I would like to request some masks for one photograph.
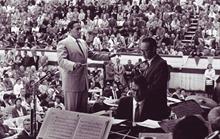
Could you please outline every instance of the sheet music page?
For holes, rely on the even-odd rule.
[[[68,111],[63,111],[59,110],[51,109],[47,114],[38,136],[38,139],[70,139],[73,137],[77,124],[79,120],[79,115]]]
[[[103,139],[104,137],[105,131],[108,125],[109,121],[110,120],[105,119],[97,118],[99,117],[89,116],[91,117],[85,116],[84,115],[80,117],[74,137],[71,139]]]
[[[147,119],[149,120],[146,120],[142,122],[137,122],[136,124],[140,126],[146,127],[154,129],[157,128],[161,128],[161,127],[158,122],[158,121]]]

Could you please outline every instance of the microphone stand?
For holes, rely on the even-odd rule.
[[[37,89],[40,83],[41,83],[46,79],[49,77],[50,77],[54,76],[50,73],[52,72],[47,72],[45,76],[42,77],[37,81],[31,85],[33,89],[33,108],[31,108],[31,119],[30,117],[31,121],[31,137],[34,137],[34,139],[37,135],[37,126],[36,111],[36,101]]]

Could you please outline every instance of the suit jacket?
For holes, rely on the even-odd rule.
[[[119,119],[126,119],[130,121],[133,121],[133,97],[124,97],[120,99],[118,107],[116,111],[116,115],[115,117]],[[152,106],[147,105],[147,102],[146,104],[144,100],[144,102],[143,107],[141,111],[140,117],[140,121],[144,121],[148,119],[152,119],[154,118],[149,116],[151,115],[148,115],[148,111],[147,110]]]
[[[144,76],[146,83],[146,89],[143,91],[147,93],[145,94],[146,102],[152,107],[149,107],[148,112],[149,112],[148,115],[153,118],[157,120],[161,120],[167,118],[170,114],[170,110],[167,105],[167,85],[170,77],[169,70],[168,66],[165,60],[164,60],[158,55],[156,55],[152,61],[148,69],[146,69]]]
[[[36,60],[34,60],[34,57],[30,57],[30,64],[31,66],[34,65],[38,71],[39,65],[39,55],[38,57],[37,55]]]
[[[15,106],[12,110],[12,117],[14,118],[19,117],[19,115],[17,111],[17,108]],[[24,116],[28,114],[27,113],[26,109],[22,106],[21,108],[23,112]]]
[[[16,139],[33,139],[35,138],[30,136],[30,134],[29,136],[25,130],[22,130],[18,135]]]
[[[76,39],[71,36],[68,36],[68,37],[62,40],[58,43],[57,51],[58,59],[58,63],[61,68],[59,69],[61,70],[62,86],[64,91],[73,92],[78,92],[88,90],[88,76],[87,65],[81,66],[80,68],[73,70],[74,64],[77,62],[83,64],[87,64],[87,58],[89,58],[93,60],[108,60],[111,58],[107,55],[95,53],[88,49],[88,47],[85,41],[81,39],[79,39],[79,43],[82,49],[82,52],[80,49],[77,43],[76,44]]]

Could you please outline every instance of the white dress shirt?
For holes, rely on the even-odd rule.
[[[135,121],[135,110],[137,106],[137,103],[139,104],[139,110],[140,112],[139,113],[141,114],[144,103],[144,100],[143,100],[139,102],[138,102],[133,98],[133,108],[132,115],[133,113],[132,117],[133,115],[132,120]]]

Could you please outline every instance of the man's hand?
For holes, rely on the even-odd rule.
[[[77,69],[83,65],[80,63],[75,63],[73,67],[73,72],[76,68]]]

